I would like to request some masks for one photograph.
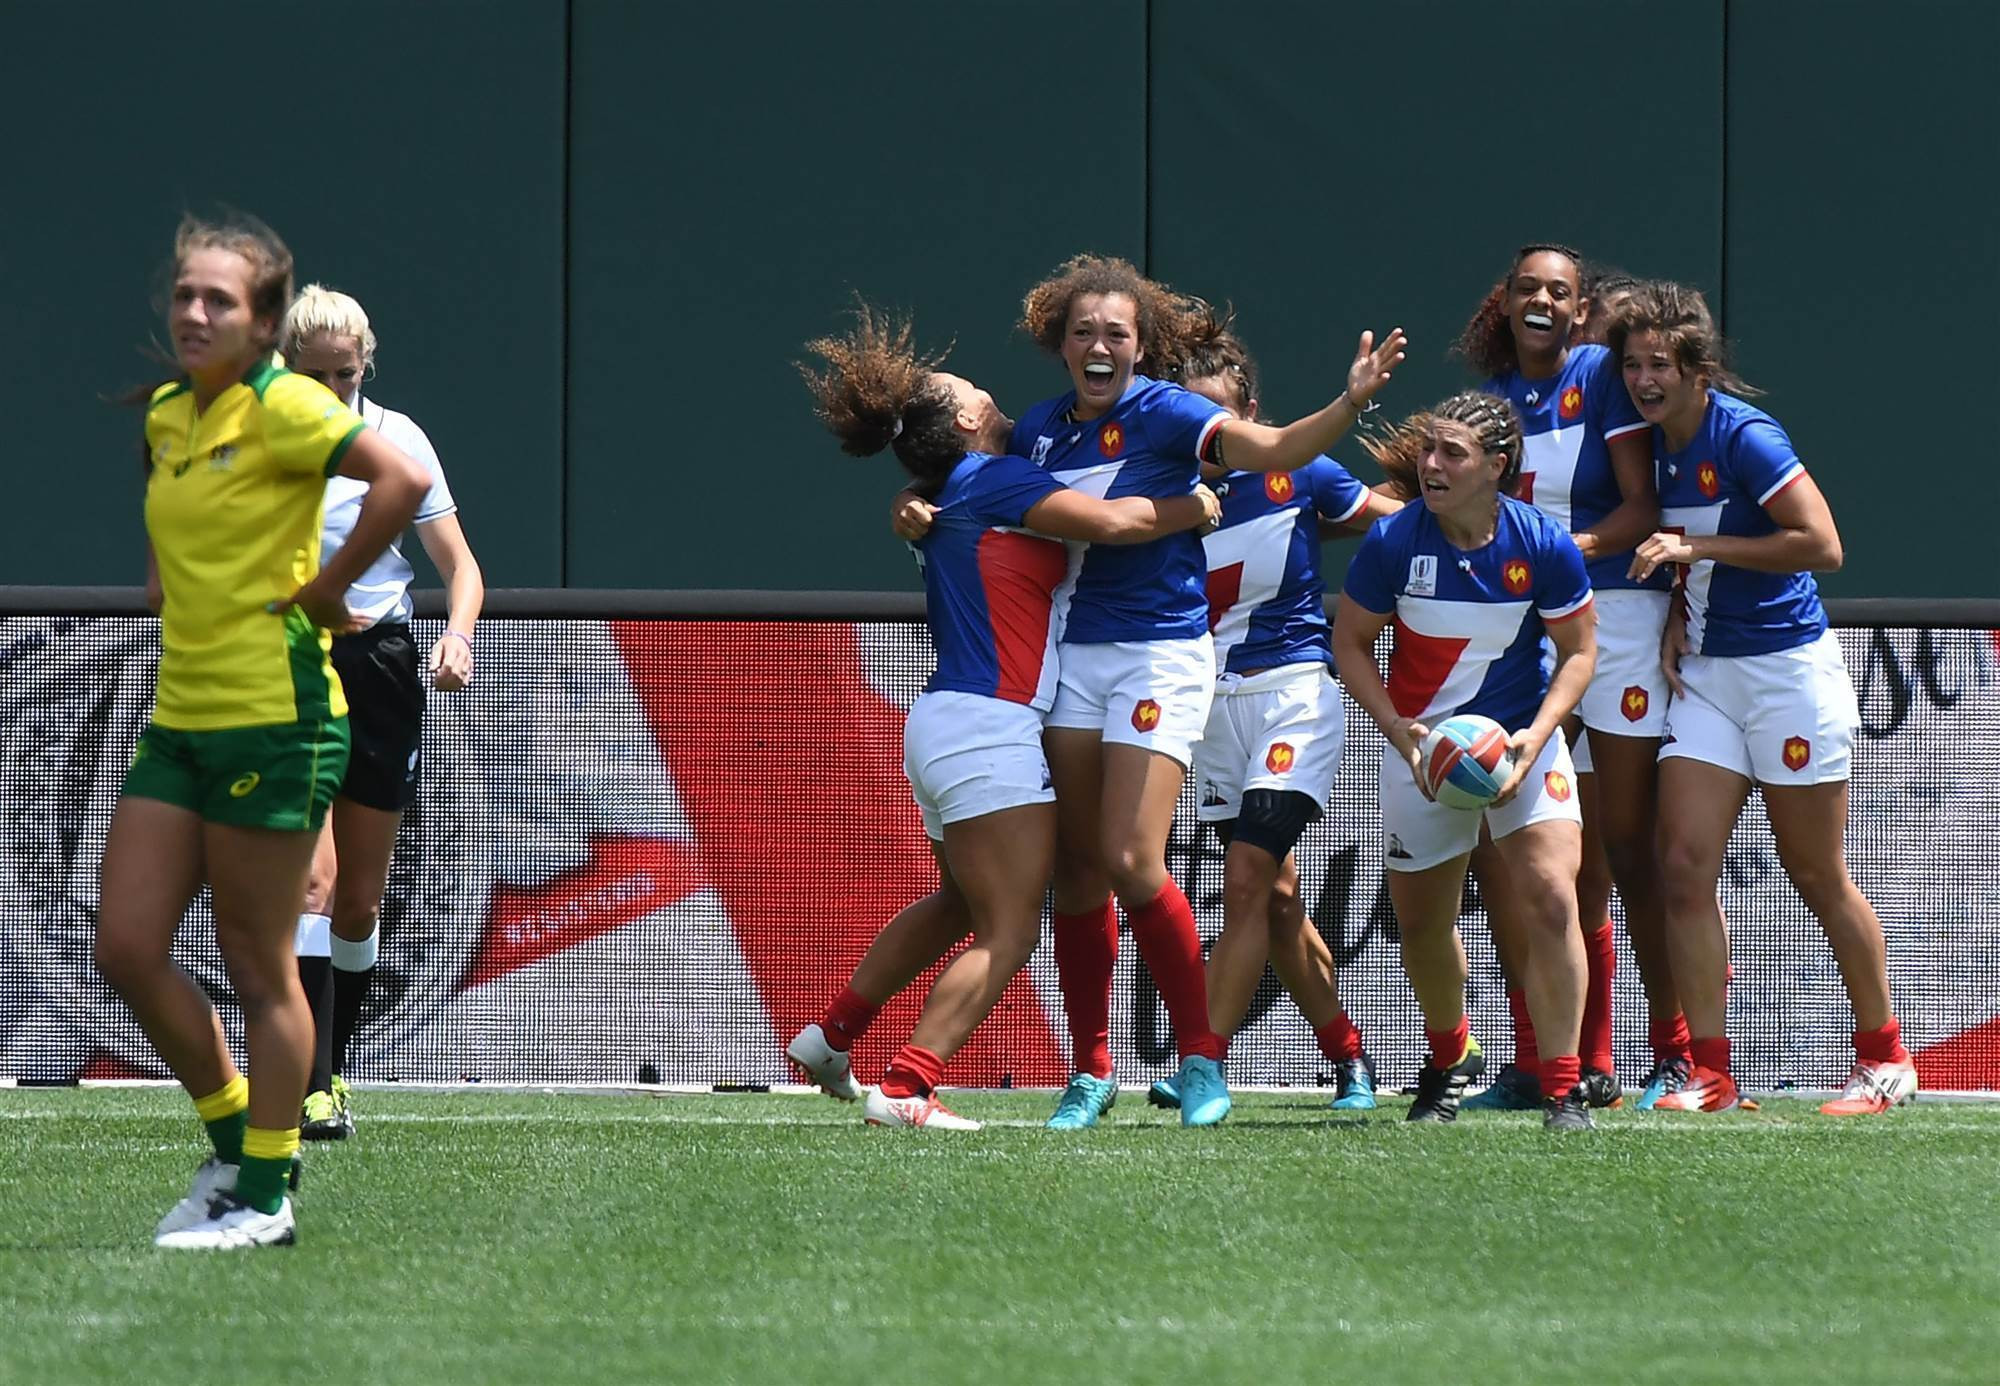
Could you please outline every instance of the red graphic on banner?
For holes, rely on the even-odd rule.
[[[1099,435],[1099,450],[1106,459],[1114,459],[1123,452],[1123,428],[1115,422],[1105,424]]]
[[[771,622],[610,622],[699,846],[702,877],[720,894],[780,1045],[821,1014],[885,922],[937,886],[936,868],[901,766],[902,713],[867,681],[856,627]],[[1010,1074],[1016,1085],[1056,1085],[1067,1077],[1066,1062],[1038,997],[1024,973],[946,1069],[951,1083],[992,1086]],[[856,1069],[864,1081],[876,1078],[913,1028],[934,967],[890,1003],[855,1048]]]
[[[2000,1087],[2000,1016],[1916,1052],[1913,1056],[1922,1088],[1929,1090],[1991,1090]]]
[[[670,906],[700,889],[703,883],[697,854],[691,843],[651,839],[618,839],[595,842],[589,864],[530,891],[502,884],[496,885],[482,949],[460,985],[466,991]]]
[[[1564,421],[1574,420],[1581,414],[1583,402],[1583,392],[1579,386],[1571,385],[1563,390],[1560,395],[1558,405],[1559,418]]]
[[[1289,473],[1276,472],[1266,474],[1264,481],[1267,498],[1273,502],[1281,504],[1291,499],[1295,491],[1295,485]]]

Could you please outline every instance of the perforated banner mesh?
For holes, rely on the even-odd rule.
[[[430,699],[422,799],[406,819],[385,910],[379,983],[350,1068],[358,1079],[765,1084],[789,1080],[779,1047],[797,1026],[816,1018],[886,918],[934,885],[934,870],[900,767],[901,720],[930,666],[923,627],[905,623],[491,620],[481,626],[476,688]],[[2000,1088],[2000,737],[2000,688],[1992,633],[1850,630],[1841,635],[1867,722],[1856,756],[1849,859],[1884,920],[1896,1006],[1929,1088]],[[0,1076],[37,1081],[160,1073],[157,1057],[90,963],[99,863],[121,777],[149,709],[158,627],[137,617],[0,619],[0,792],[5,795],[0,860]],[[1850,1061],[1851,1017],[1828,946],[1783,876],[1755,799],[1730,845],[1723,887],[1736,969],[1729,1002],[1739,1077],[1756,1088],[1836,1086]],[[1376,792],[1380,737],[1350,704],[1348,748],[1331,807],[1300,846],[1304,899],[1340,962],[1342,993],[1388,1083],[1409,1081],[1424,1050],[1384,891]],[[1051,953],[1045,947],[947,1071],[956,1085],[1050,1085],[1064,1080],[1066,1045]],[[1329,1077],[1304,1023],[1268,976],[1230,1059],[1234,1081],[1312,1085]],[[1157,1077],[1172,1063],[1170,1031],[1127,935],[1117,966],[1112,1042],[1122,1081]],[[1221,929],[1221,863],[1213,836],[1194,827],[1191,791],[1174,826],[1169,864],[1194,901],[1205,940]],[[1506,1052],[1505,997],[1477,898],[1465,913],[1473,1024],[1497,1058]],[[1644,998],[1622,936],[1615,1011],[1619,1066],[1629,1079],[1646,1069]],[[218,998],[233,1040],[240,1037],[204,901],[194,905],[175,954]],[[912,1026],[928,977],[883,1013],[856,1053],[870,1080]]]

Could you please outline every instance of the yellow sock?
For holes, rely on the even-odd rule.
[[[221,1088],[205,1096],[194,1097],[194,1104],[205,1125],[218,1159],[227,1164],[241,1164],[244,1135],[247,1126],[248,1086],[247,1079],[239,1074]]]

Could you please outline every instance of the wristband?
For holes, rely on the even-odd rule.
[[[472,646],[471,638],[466,634],[455,630],[447,629],[440,638],[450,637],[459,639],[466,647],[469,654]]]
[[[1349,405],[1357,418],[1368,413],[1373,412],[1380,407],[1377,402],[1371,399],[1365,403],[1357,403],[1352,399],[1351,392],[1343,391],[1343,398]]]

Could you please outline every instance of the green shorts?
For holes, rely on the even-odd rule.
[[[176,730],[150,723],[141,735],[122,788],[125,795],[159,800],[191,810],[207,821],[236,826],[317,832],[346,772],[350,746],[348,720],[344,718],[211,731]]]

